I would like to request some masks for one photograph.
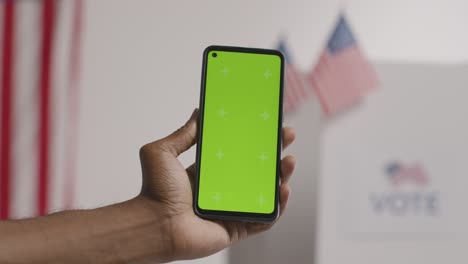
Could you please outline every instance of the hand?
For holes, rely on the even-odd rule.
[[[163,223],[163,232],[171,243],[168,254],[168,260],[192,259],[207,256],[217,252],[237,241],[256,233],[270,229],[275,224],[249,223],[237,221],[211,221],[202,219],[194,214],[192,204],[193,181],[196,173],[194,164],[185,169],[179,161],[177,157],[196,143],[198,109],[196,109],[185,125],[167,137],[144,146],[140,149],[140,155],[143,177],[143,187],[139,198],[149,200],[156,205],[158,217]],[[288,182],[295,166],[295,160],[293,156],[287,156],[281,160],[280,217],[284,212],[291,192]],[[290,128],[283,128],[283,149],[293,142],[295,138],[295,132]]]

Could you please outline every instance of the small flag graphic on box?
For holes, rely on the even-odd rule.
[[[301,104],[306,100],[309,95],[309,91],[306,84],[304,75],[292,64],[291,58],[287,50],[285,40],[281,39],[277,48],[283,53],[285,59],[285,63],[284,102],[284,112],[287,113],[294,111]]]
[[[364,96],[378,85],[378,79],[375,71],[373,67],[368,61],[360,49],[356,40],[344,16],[341,15],[331,36],[315,67],[308,75],[307,79],[316,93],[320,101],[323,110],[328,117],[336,113],[341,112],[359,101]]]

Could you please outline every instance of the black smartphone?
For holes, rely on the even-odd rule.
[[[284,58],[280,51],[274,50],[221,46],[210,46],[203,52],[203,62],[200,101],[200,111],[197,150],[197,176],[195,181],[194,202],[194,211],[202,218],[259,222],[270,222],[276,219],[278,215],[282,131],[282,110]]]

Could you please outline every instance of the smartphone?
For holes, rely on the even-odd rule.
[[[199,126],[196,158],[197,174],[194,184],[194,200],[193,204],[195,213],[202,218],[228,220],[237,220],[253,222],[270,222],[275,220],[278,215],[282,129],[282,117],[284,58],[280,51],[274,50],[221,46],[210,46],[204,50],[201,84]]]

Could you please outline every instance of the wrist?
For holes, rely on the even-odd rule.
[[[126,202],[128,209],[125,213],[131,215],[140,223],[135,225],[137,226],[136,233],[141,234],[140,236],[134,236],[135,239],[141,240],[142,248],[142,256],[147,256],[151,259],[161,262],[168,262],[174,260],[174,248],[173,237],[170,231],[171,229],[171,224],[170,217],[165,212],[159,203],[144,195],[140,195]]]
[[[85,244],[78,243],[83,246],[77,251],[86,252],[89,259],[100,260],[99,263],[164,263],[172,260],[172,242],[166,227],[168,222],[166,218],[159,213],[158,204],[151,201],[146,198],[138,196],[130,200],[117,204],[84,212],[88,219],[95,219],[86,224],[87,231],[85,237],[79,241],[89,241]]]

